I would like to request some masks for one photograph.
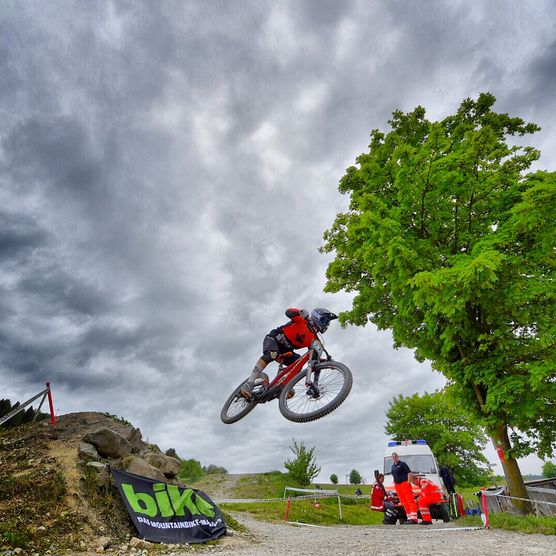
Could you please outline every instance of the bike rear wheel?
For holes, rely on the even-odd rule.
[[[249,401],[244,398],[240,393],[241,388],[245,382],[242,382],[234,391],[226,401],[221,411],[221,420],[226,424],[231,424],[237,422],[248,414],[257,405],[257,401],[253,398]]]
[[[279,408],[283,416],[290,421],[299,422],[307,422],[316,420],[329,414],[342,404],[347,397],[351,389],[353,380],[351,372],[348,367],[341,363],[332,360],[313,365],[313,377],[318,377],[318,384],[319,394],[317,398],[307,393],[308,389],[305,387],[306,369],[297,375],[285,386],[280,395],[279,402]],[[294,388],[298,385],[295,395],[291,397],[287,396]]]

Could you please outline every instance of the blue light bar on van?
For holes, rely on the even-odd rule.
[[[403,445],[417,444],[418,445],[427,445],[427,441],[420,439],[422,440],[413,440],[395,441],[391,441],[388,443],[388,447],[391,447]]]

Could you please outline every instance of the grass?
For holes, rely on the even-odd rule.
[[[556,535],[556,517],[538,516],[531,515],[525,516],[503,513],[489,514],[489,524],[491,529],[497,529],[513,531],[529,534],[533,534]],[[468,516],[463,518],[458,519],[456,522],[462,526],[477,526],[482,527],[483,525],[481,518],[477,516]]]
[[[371,493],[372,489],[372,485],[366,484],[357,485],[349,484],[331,484],[319,483],[314,485],[309,488],[315,488],[318,486],[324,490],[336,490],[342,495],[355,495],[356,490],[359,489],[363,492],[363,496],[369,497]]]
[[[315,507],[316,500],[292,500],[289,512],[289,521],[320,525],[382,525],[383,514],[369,510],[368,498],[371,490],[371,485],[332,484],[318,483],[323,490],[336,490],[342,495],[354,495],[358,487],[363,491],[363,497],[359,499],[350,499],[342,498],[342,508],[343,520],[339,519],[337,498],[318,499],[319,507]],[[532,516],[522,516],[506,514],[490,514],[490,528],[535,534],[556,535],[556,517]],[[243,478],[233,496],[240,498],[270,498],[283,496],[283,487],[287,484],[287,475],[279,472],[270,472]],[[260,520],[271,522],[280,522],[284,520],[286,505],[286,501],[232,504],[221,504],[223,511],[245,512]],[[475,493],[481,490],[481,487],[465,487],[458,490],[468,507],[477,507],[478,499]],[[466,516],[455,521],[460,526],[473,526],[482,527],[482,519],[478,516]],[[317,484],[310,487],[315,488]]]
[[[339,524],[358,525],[378,525],[382,523],[383,513],[371,511],[368,504],[357,503],[353,500],[342,500],[341,506],[343,519],[340,520],[337,498],[329,498],[329,499],[309,500],[292,500],[290,507],[288,520],[317,525],[335,525]],[[270,502],[231,504],[222,504],[221,507],[226,511],[245,512],[260,520],[272,522],[279,522],[284,521],[286,506],[285,500],[278,502]],[[315,507],[317,502],[320,507]]]
[[[265,499],[281,497],[283,496],[285,486],[288,484],[287,475],[278,471],[271,471],[271,472],[255,474],[243,478],[239,480],[233,492],[234,498],[246,498]]]

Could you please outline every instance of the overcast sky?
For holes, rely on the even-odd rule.
[[[219,417],[221,406],[234,387],[248,375],[261,352],[263,335],[286,320],[285,308],[323,306],[337,313],[350,307],[348,294],[324,294],[325,270],[331,258],[318,252],[323,233],[349,201],[336,190],[344,171],[367,148],[372,128],[387,130],[391,111],[423,105],[433,120],[454,112],[461,100],[489,90],[499,99],[496,108],[538,123],[543,130],[526,141],[543,151],[539,167],[556,170],[556,3],[552,1],[262,1],[120,1],[76,2],[0,0],[0,397],[24,401],[51,381],[57,412],[105,411],[128,419],[163,450],[173,447],[181,457],[224,466],[232,473],[282,470],[293,438],[315,448],[323,482],[334,472],[342,479],[354,468],[370,481],[385,452],[385,410],[393,396],[435,391],[446,383],[442,376],[414,360],[410,350],[393,350],[390,333],[332,324],[324,339],[331,354],[352,369],[355,385],[347,401],[330,416],[307,425],[284,420],[276,402],[259,407],[237,425],[223,425]],[[521,460],[522,472],[541,472],[538,458]]]

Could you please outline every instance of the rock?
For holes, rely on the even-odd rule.
[[[91,444],[87,442],[80,442],[78,449],[78,459],[86,461],[98,460],[100,456],[99,455],[95,447]]]
[[[93,445],[101,456],[108,458],[124,458],[131,453],[131,446],[129,441],[117,432],[107,428],[99,428],[93,432],[85,435],[82,440]]]
[[[143,446],[142,439],[142,434],[139,428],[135,428],[133,427],[130,432],[127,436],[127,440],[129,441],[131,448],[132,453],[139,453]]]
[[[167,479],[162,472],[157,468],[151,465],[143,459],[135,456],[130,456],[123,461],[124,465],[127,471],[134,474],[150,478],[155,480],[164,481]]]
[[[99,472],[103,471],[106,467],[106,464],[96,461],[91,461],[93,462],[88,462],[86,465],[87,467],[96,469]]]
[[[111,545],[111,539],[108,537],[103,536],[98,538],[95,543],[96,547],[105,550]]]
[[[132,537],[129,543],[129,546],[136,549],[149,549],[147,548],[154,546],[149,542],[145,540],[137,538],[138,537]]]
[[[166,477],[171,479],[177,476],[181,467],[181,462],[176,458],[159,453],[149,452],[142,457],[151,465],[159,469]]]
[[[24,552],[25,551],[21,548],[19,547],[14,549],[14,553],[17,555],[23,554]]]

